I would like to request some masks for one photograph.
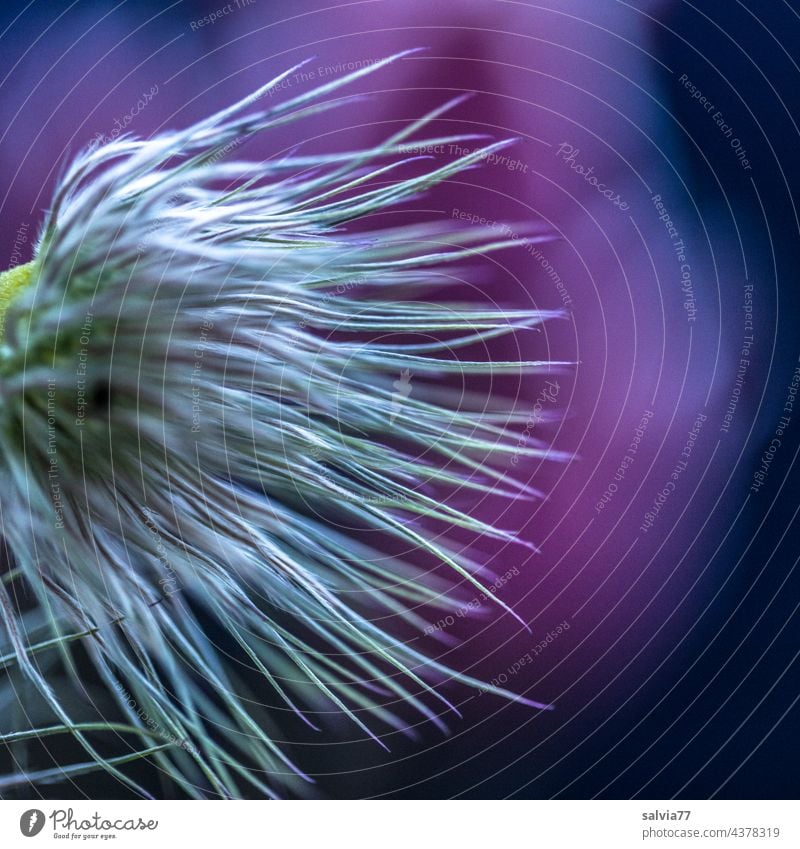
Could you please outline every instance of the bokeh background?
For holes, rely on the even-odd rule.
[[[0,266],[26,261],[59,172],[71,153],[96,138],[124,131],[146,137],[162,128],[183,126],[245,95],[290,65],[314,57],[284,92],[293,94],[408,47],[426,49],[354,84],[371,97],[250,143],[248,156],[319,151],[378,142],[402,124],[462,92],[472,96],[436,122],[435,131],[518,139],[501,160],[461,175],[407,208],[414,220],[468,216],[517,227],[538,223],[558,236],[557,242],[497,254],[481,276],[486,295],[501,304],[564,310],[527,344],[531,356],[569,361],[575,366],[524,381],[517,393],[518,410],[531,409],[533,434],[573,459],[521,463],[511,470],[534,481],[544,497],[533,504],[486,500],[473,510],[521,533],[539,552],[486,540],[478,545],[488,569],[511,576],[496,591],[532,629],[486,606],[441,628],[461,644],[440,645],[424,634],[409,636],[459,668],[556,706],[546,714],[453,685],[446,690],[462,712],[447,736],[423,723],[412,741],[395,734],[388,754],[341,724],[320,739],[287,720],[280,731],[324,797],[793,798],[798,794],[798,473],[800,402],[786,408],[798,366],[799,181],[800,5],[792,0],[649,0],[435,0],[242,0],[238,2],[32,2],[0,10]],[[114,797],[124,793],[106,775],[52,787],[55,797]],[[559,388],[535,406],[549,379]]]

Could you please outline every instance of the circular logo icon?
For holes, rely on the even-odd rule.
[[[23,835],[30,837],[38,835],[44,827],[45,821],[45,814],[40,810],[34,808],[24,812],[20,818],[20,829]]]

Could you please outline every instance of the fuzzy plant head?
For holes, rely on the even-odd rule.
[[[173,782],[174,793],[191,797],[302,794],[307,779],[276,740],[276,717],[262,705],[267,691],[284,705],[280,715],[327,732],[325,715],[341,714],[381,746],[385,734],[408,730],[407,710],[441,726],[451,707],[443,690],[479,682],[426,656],[406,634],[461,602],[458,586],[479,586],[487,574],[447,536],[452,527],[507,541],[513,536],[451,506],[438,493],[454,489],[529,498],[531,490],[498,468],[496,457],[545,455],[541,443],[517,444],[523,416],[476,393],[448,389],[448,376],[551,369],[554,363],[456,360],[453,351],[538,326],[548,315],[424,296],[478,253],[520,244],[491,230],[438,223],[376,228],[350,224],[396,206],[477,163],[506,142],[490,145],[412,177],[395,178],[410,146],[462,141],[469,137],[418,138],[449,103],[368,150],[247,162],[239,149],[252,136],[342,103],[331,94],[367,69],[266,109],[262,100],[293,68],[244,100],[193,126],[143,141],[125,137],[83,151],[66,170],[54,194],[32,262],[0,277],[0,464],[2,528],[11,566],[0,588],[5,643],[2,662],[18,703],[22,686],[45,707],[26,711],[2,739],[17,763],[0,788],[66,780],[89,770],[103,770],[141,795],[148,793],[129,773],[130,762],[146,757]],[[46,768],[24,767],[25,743],[68,734],[85,757]],[[107,700],[99,718],[81,716],[80,699],[64,698],[65,680],[87,702],[102,684]],[[409,557],[387,554],[386,539],[420,554]]]

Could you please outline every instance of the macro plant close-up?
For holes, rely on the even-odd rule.
[[[258,819],[250,804],[391,800],[411,809],[391,839],[407,840],[421,801],[522,799],[544,838],[617,845],[665,838],[791,838],[785,803],[797,797],[797,621],[798,291],[797,137],[800,7],[792,0],[760,5],[750,0],[528,0],[179,1],[34,0],[0,12],[0,199],[0,805],[13,824],[0,838],[111,839],[144,830],[155,843],[227,831],[238,843]],[[491,807],[484,818],[440,818],[429,839],[512,840],[522,822]],[[308,817],[297,840],[349,833],[345,810],[332,806],[331,820]],[[207,802],[241,800],[239,820]],[[364,811],[364,833],[383,823]]]

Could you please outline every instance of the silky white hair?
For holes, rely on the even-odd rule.
[[[32,681],[56,718],[55,725],[15,730],[1,740],[15,743],[70,732],[90,756],[86,762],[6,775],[0,786],[63,780],[100,767],[145,796],[123,765],[146,756],[192,797],[302,793],[302,773],[274,741],[271,717],[237,671],[258,672],[284,703],[314,728],[330,711],[342,713],[382,746],[380,728],[407,730],[394,705],[407,704],[441,726],[440,712],[455,709],[440,691],[442,680],[482,683],[444,666],[402,638],[402,623],[424,630],[426,608],[452,610],[460,599],[456,584],[480,586],[480,566],[446,540],[451,526],[508,541],[515,537],[441,501],[430,486],[532,498],[534,490],[493,465],[493,457],[546,456],[547,447],[532,439],[520,446],[517,431],[526,417],[477,391],[458,393],[434,382],[447,376],[555,369],[550,362],[456,361],[451,351],[539,325],[550,313],[427,300],[420,294],[479,253],[547,238],[533,229],[525,239],[446,222],[354,232],[345,225],[401,203],[504,148],[507,142],[485,146],[419,176],[395,179],[410,138],[452,104],[446,104],[370,150],[249,162],[232,156],[249,137],[344,102],[324,95],[398,57],[391,58],[266,109],[260,99],[297,68],[291,69],[244,100],[192,126],[144,141],[126,137],[86,150],[68,167],[54,195],[31,268],[33,283],[8,304],[0,356],[2,529],[16,568],[0,587],[3,621],[10,640],[2,662]],[[125,721],[78,722],[53,681],[54,668],[66,669],[85,692],[72,652],[81,645]],[[453,582],[380,548],[380,537],[395,539],[452,570]],[[103,731],[128,741],[124,755],[107,755]],[[414,141],[420,147],[475,139],[462,135]],[[19,594],[23,585],[35,601],[24,610]]]

